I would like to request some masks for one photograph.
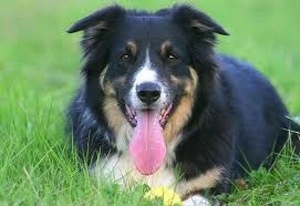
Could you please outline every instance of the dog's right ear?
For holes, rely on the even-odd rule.
[[[90,15],[74,23],[67,31],[68,33],[72,33],[80,31],[87,30],[93,28],[97,28],[101,30],[105,30],[108,29],[108,23],[125,14],[125,10],[121,7],[117,5],[113,6],[110,6],[98,11],[97,11]]]
[[[104,35],[112,29],[118,20],[124,16],[126,12],[125,9],[120,6],[116,5],[112,6],[110,6],[95,12],[92,14],[74,23],[67,31],[69,33],[74,33],[79,31],[83,31],[84,33],[83,38],[81,43],[84,50],[84,51],[88,53],[95,45],[95,43],[99,42]]]

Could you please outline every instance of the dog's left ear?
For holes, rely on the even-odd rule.
[[[185,27],[187,27],[198,33],[203,34],[211,34],[215,33],[223,35],[229,35],[229,33],[207,15],[206,14],[187,5],[180,5],[178,6],[174,6],[173,13],[173,19],[178,23]]]

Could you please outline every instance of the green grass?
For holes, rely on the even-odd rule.
[[[64,32],[73,22],[101,6],[111,3],[107,1],[92,0],[86,1],[82,0],[64,1],[54,0],[50,1],[15,0],[13,1],[0,1],[0,23],[1,27],[0,38],[0,148],[0,205],[148,205],[155,204],[141,200],[144,190],[143,186],[130,191],[122,192],[117,185],[112,186],[98,185],[90,178],[85,168],[79,168],[78,161],[74,152],[70,152],[67,139],[64,133],[64,115],[65,109],[74,91],[80,84],[79,68],[80,66],[79,35],[69,35]],[[199,1],[189,1],[210,14],[230,32],[232,36],[220,38],[219,50],[250,61],[269,77],[278,90],[293,115],[300,115],[300,84],[298,83],[300,75],[300,62],[299,37],[300,1],[294,0],[287,1],[283,0],[269,1],[263,0]],[[270,172],[263,169],[251,173],[248,181],[248,187],[244,189],[237,189],[229,196],[223,195],[219,198],[231,205],[300,205],[300,159],[291,155],[287,148],[277,163],[275,169]],[[117,1],[130,8],[157,9],[179,1],[164,0],[157,4],[152,1],[125,1]]]

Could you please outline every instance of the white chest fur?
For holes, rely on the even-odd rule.
[[[113,155],[108,158],[100,160],[91,168],[91,173],[98,179],[103,180],[109,180],[117,183],[121,185],[125,188],[133,186],[137,183],[145,183],[151,187],[162,186],[174,187],[176,183],[176,179],[174,174],[172,170],[167,168],[163,165],[157,172],[152,175],[145,176],[140,174],[137,170],[132,159],[129,154],[124,154],[120,156],[118,155]]]
[[[205,188],[212,185],[207,184],[211,178],[210,173],[203,176],[203,175],[190,181],[182,181],[178,183],[176,180],[173,170],[167,168],[163,165],[157,172],[152,175],[146,176],[141,175],[136,169],[132,159],[129,154],[120,156],[114,155],[105,159],[100,160],[91,168],[91,172],[94,177],[98,180],[103,181],[111,181],[120,184],[123,188],[127,188],[133,186],[137,183],[142,183],[146,184],[151,187],[165,186],[173,189],[179,193],[181,197],[185,196],[194,189],[198,189],[201,188],[201,184]],[[190,197],[183,202],[183,206],[192,206],[196,205],[201,206],[210,206],[209,201],[205,198],[199,195],[195,195]]]
[[[211,169],[200,175],[187,181],[183,180],[179,181],[174,173],[174,170],[163,165],[157,172],[152,175],[146,176],[140,174],[137,170],[132,159],[128,153],[121,155],[114,155],[109,157],[105,159],[98,160],[91,169],[91,173],[95,178],[101,182],[106,181],[117,183],[124,188],[128,188],[134,186],[138,183],[140,184],[142,183],[146,184],[151,187],[165,186],[173,189],[183,198],[185,198],[195,191],[200,191],[201,189],[205,189],[210,188],[216,185],[221,179],[224,168],[220,167],[216,167]],[[184,206],[196,205],[203,206],[209,206],[210,204],[207,199],[199,195],[194,195],[196,196],[191,196],[183,202]]]

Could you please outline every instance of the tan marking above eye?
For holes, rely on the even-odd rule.
[[[137,54],[137,48],[138,50],[137,45],[133,40],[132,42],[131,40],[127,42],[126,46],[126,50],[134,56]]]
[[[160,53],[161,57],[171,63],[177,62],[178,58],[179,59],[176,53],[174,53],[171,42],[168,40],[164,41],[161,45],[161,48]]]
[[[168,40],[164,41],[161,45],[161,49],[160,52],[161,56],[165,56],[169,53],[168,52],[171,48],[171,42]]]

